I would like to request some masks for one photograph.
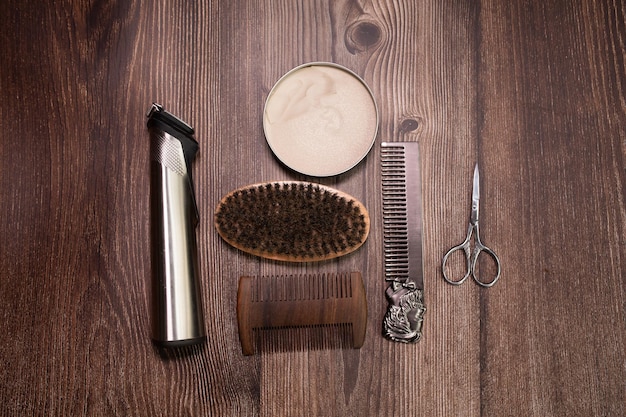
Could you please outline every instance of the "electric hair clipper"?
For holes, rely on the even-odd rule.
[[[150,191],[151,254],[152,272],[152,338],[156,344],[165,347],[183,346],[203,342],[206,338],[199,275],[195,230],[199,222],[199,217],[195,197],[191,166],[199,147],[194,137],[194,129],[155,103],[151,107],[147,115],[148,119],[147,125],[150,133],[150,150],[151,156]]]

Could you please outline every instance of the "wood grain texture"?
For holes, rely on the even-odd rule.
[[[0,332],[0,416],[41,415],[392,416],[588,416],[626,415],[626,142],[625,3],[617,0],[555,1],[327,1],[217,2],[85,0],[36,3],[10,0],[0,3],[2,59],[0,66]],[[325,263],[296,265],[261,260],[228,247],[213,228],[212,213],[222,195],[246,184],[281,180],[317,180],[292,173],[274,158],[264,139],[261,115],[266,95],[279,77],[295,66],[312,61],[332,61],[361,74],[376,96],[380,114],[379,136],[369,156],[351,172],[319,181],[356,197],[368,208],[372,223],[368,242],[354,254]],[[198,237],[208,344],[175,352],[159,352],[149,341],[148,142],[144,112],[154,100],[195,127],[200,148],[194,171],[201,222]],[[236,322],[237,279],[243,275],[263,276],[354,271],[363,273],[369,310],[366,342],[360,350],[338,348],[334,345],[288,349],[247,357],[241,355]],[[424,210],[425,319],[423,339],[416,345],[393,344],[380,335],[385,310],[380,189],[380,141],[420,141]],[[477,161],[481,168],[481,235],[502,259],[503,277],[487,291],[469,282],[457,288],[443,282],[440,265],[442,254],[464,236],[469,216],[472,168]]]

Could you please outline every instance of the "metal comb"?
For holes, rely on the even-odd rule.
[[[240,341],[244,355],[252,355],[255,350],[254,332],[258,330],[274,330],[336,327],[351,331],[352,347],[359,348],[363,345],[366,331],[367,311],[366,297],[361,272],[349,273],[292,275],[261,277],[242,276],[239,281],[237,313]],[[286,339],[290,337],[290,333],[283,332]]]
[[[390,284],[385,293],[389,305],[383,323],[383,335],[393,341],[407,343],[417,342],[422,336],[423,317],[425,313],[422,253],[422,215],[421,184],[418,142],[398,142],[390,143],[382,142],[381,147],[384,246],[385,270],[385,278]]]

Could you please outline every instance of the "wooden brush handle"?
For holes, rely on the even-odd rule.
[[[364,344],[367,318],[367,306],[364,286],[360,272],[314,275],[262,277],[241,276],[239,282],[237,312],[240,339],[244,355],[254,354],[253,330],[292,327],[310,327],[314,326],[348,324],[352,327],[353,347],[358,349]]]

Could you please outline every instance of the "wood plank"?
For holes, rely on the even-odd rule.
[[[484,225],[492,242],[496,241],[507,270],[501,284],[480,298],[485,324],[483,338],[483,410],[489,415],[501,415],[514,408],[522,415],[620,415],[626,402],[623,365],[624,351],[624,208],[624,82],[623,51],[617,53],[616,47],[624,36],[624,4],[593,2],[578,6],[567,2],[503,7],[497,3],[481,8],[482,50],[502,52],[481,55],[480,106],[484,121],[480,134],[480,156],[485,172],[485,197],[494,203],[485,212]]]

